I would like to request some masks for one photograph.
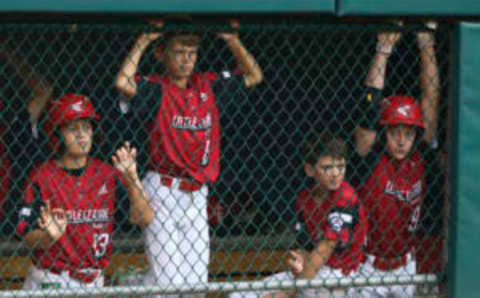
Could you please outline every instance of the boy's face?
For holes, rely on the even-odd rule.
[[[329,156],[321,156],[317,161],[315,165],[313,165],[306,163],[304,168],[306,175],[316,180],[318,186],[325,190],[332,191],[337,190],[341,185],[344,179],[346,170],[346,162],[345,158],[340,158]]]
[[[77,157],[81,156],[88,155],[90,151],[92,146],[93,132],[93,127],[91,121],[88,119],[79,119],[70,122],[64,125],[60,129],[60,131],[63,136],[65,145],[65,154]]]
[[[197,60],[198,48],[197,46],[189,46],[182,44],[177,41],[172,41],[165,51],[164,56],[164,62],[171,76],[174,78],[182,79],[190,77],[193,73],[195,65]]]
[[[397,160],[403,160],[410,152],[413,146],[416,136],[416,131],[415,127],[411,126],[398,125],[396,126],[389,126],[386,131],[387,149],[390,155]]]

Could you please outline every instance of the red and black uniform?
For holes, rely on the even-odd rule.
[[[330,193],[320,204],[315,199],[315,193],[310,189],[300,192],[295,203],[295,207],[297,214],[297,241],[299,246],[310,251],[320,241],[325,239],[328,240],[338,241],[334,252],[325,265],[335,269],[341,269],[346,276],[352,271],[356,271],[365,258],[363,250],[367,231],[367,221],[365,208],[359,201],[353,188],[344,181],[339,189]]]
[[[191,76],[185,89],[180,88],[168,78],[155,75],[143,77],[137,75],[137,96],[129,100],[127,110],[120,104],[123,113],[128,111],[132,118],[154,120],[147,123],[149,159],[149,168],[159,173],[175,177],[191,178],[200,183],[215,182],[219,174],[220,168],[220,119],[216,100],[220,97],[230,95],[229,90],[233,91],[244,87],[244,80],[243,75],[222,72],[221,74],[211,73],[197,73]]]
[[[424,157],[432,152],[432,148],[427,144],[420,141],[424,127],[420,105],[412,98],[401,94],[383,99],[376,104],[380,107],[369,106],[372,118],[379,116],[378,125],[381,142],[375,144],[367,156],[360,157],[353,148],[349,164],[356,168],[347,170],[350,176],[348,179],[359,189],[360,197],[369,212],[369,225],[367,245],[367,253],[376,256],[372,267],[385,271],[394,270],[407,265],[409,253],[413,253],[418,241],[417,236],[418,227],[422,213],[422,207],[426,189],[426,169]],[[417,139],[414,143],[410,154],[402,160],[397,160],[389,155],[385,148],[385,137],[387,126],[406,125],[417,128]],[[380,96],[371,94],[365,102],[372,103],[378,102],[370,99]],[[364,123],[374,123],[364,119]]]
[[[56,273],[63,271],[71,271],[88,268],[104,269],[109,264],[112,253],[112,240],[114,205],[117,196],[125,193],[122,188],[123,178],[117,170],[95,158],[90,158],[85,168],[74,170],[67,170],[59,166],[55,160],[48,160],[32,172],[27,184],[24,199],[24,205],[20,212],[20,220],[17,227],[17,234],[23,236],[31,230],[38,227],[37,222],[40,207],[49,201],[51,210],[58,208],[64,209],[68,220],[66,231],[63,236],[46,251],[40,250],[35,250],[32,259],[35,266]]]
[[[417,151],[400,162],[385,154],[379,155],[373,151],[371,154],[379,157],[366,181],[360,187],[360,196],[369,213],[369,225],[367,247],[367,253],[377,256],[379,269],[388,270],[398,266],[405,265],[407,261],[406,255],[413,250],[415,243],[415,235],[420,217],[422,200],[425,190],[425,167],[423,159]],[[380,264],[382,259],[396,260],[399,264]]]

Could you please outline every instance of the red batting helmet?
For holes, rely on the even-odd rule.
[[[55,127],[60,126],[72,121],[79,119],[85,118],[89,118],[95,120],[100,120],[100,116],[96,112],[94,107],[89,98],[83,95],[70,93],[66,94],[59,99],[52,102],[49,112],[49,116],[50,120]]]
[[[398,124],[411,125],[416,126],[421,128],[425,128],[422,118],[422,113],[420,107],[414,98],[408,96],[402,95],[397,95],[385,98],[382,102],[382,111],[380,119],[380,125],[400,125]]]
[[[53,101],[50,103],[48,120],[45,126],[46,131],[49,137],[52,149],[57,150],[59,143],[58,134],[57,136],[56,128],[75,120],[88,118],[96,121],[100,121],[100,116],[96,112],[94,107],[89,98],[83,95],[70,93],[64,95],[57,100]]]

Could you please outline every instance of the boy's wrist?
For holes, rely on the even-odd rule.
[[[226,40],[227,45],[231,46],[235,46],[240,44],[240,40],[238,36],[236,35],[230,38],[231,39]]]
[[[393,45],[391,44],[389,44],[377,43],[376,48],[376,52],[388,56],[392,53],[393,49]]]

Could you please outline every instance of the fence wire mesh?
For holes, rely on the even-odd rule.
[[[71,290],[105,286],[120,286],[122,296],[129,287],[148,286],[179,290],[178,295],[191,292],[193,288],[233,297],[262,297],[283,281],[290,286],[279,291],[300,296],[410,297],[414,296],[442,296],[445,276],[448,199],[448,133],[450,115],[448,107],[449,26],[417,23],[396,24],[347,22],[324,23],[308,21],[245,23],[170,21],[137,24],[61,23],[1,24],[1,164],[0,210],[2,235],[0,268],[1,290]],[[246,288],[221,287],[221,282],[264,280],[265,289],[245,293]],[[294,286],[295,279],[312,279],[315,289]]]

